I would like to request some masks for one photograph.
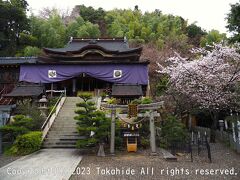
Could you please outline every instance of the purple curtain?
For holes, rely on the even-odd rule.
[[[148,85],[148,69],[146,64],[106,64],[104,65],[20,65],[20,76],[19,81],[22,81],[36,83],[49,83],[61,81],[69,79],[78,76],[82,73],[84,73],[92,77],[109,82],[127,84],[135,84]]]

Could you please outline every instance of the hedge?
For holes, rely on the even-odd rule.
[[[32,153],[40,149],[42,140],[42,132],[38,131],[33,131],[26,134],[18,136],[15,141],[13,145],[10,150],[11,154],[20,155],[24,155]]]

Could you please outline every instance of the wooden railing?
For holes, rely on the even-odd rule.
[[[65,94],[66,93],[62,92],[56,103],[49,114],[42,126],[41,128],[43,135],[42,134],[42,138],[43,140],[46,136],[53,123],[59,112],[66,99]]]
[[[5,89],[5,85],[1,91],[0,89],[0,97],[3,93],[4,95]]]

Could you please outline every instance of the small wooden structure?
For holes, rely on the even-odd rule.
[[[137,150],[137,137],[127,137],[127,151],[130,152],[136,152]]]

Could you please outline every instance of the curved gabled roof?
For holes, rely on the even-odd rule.
[[[73,40],[67,44],[67,46],[63,48],[44,48],[44,51],[58,54],[63,54],[69,52],[80,52],[83,50],[97,48],[95,49],[100,49],[107,52],[118,53],[126,53],[138,51],[141,53],[142,48],[129,48],[129,46],[127,42],[124,38],[112,38],[90,39],[73,38]]]
[[[73,38],[71,42],[68,43],[66,47],[62,48],[44,48],[43,51],[44,54],[40,57],[44,59],[49,58],[61,60],[59,59],[77,59],[80,61],[85,60],[88,55],[93,56],[94,56],[92,59],[96,58],[96,55],[102,57],[99,59],[104,59],[108,58],[115,59],[127,60],[138,61],[142,51],[142,47],[134,48],[130,48],[125,38],[111,38],[91,39],[87,39]]]

